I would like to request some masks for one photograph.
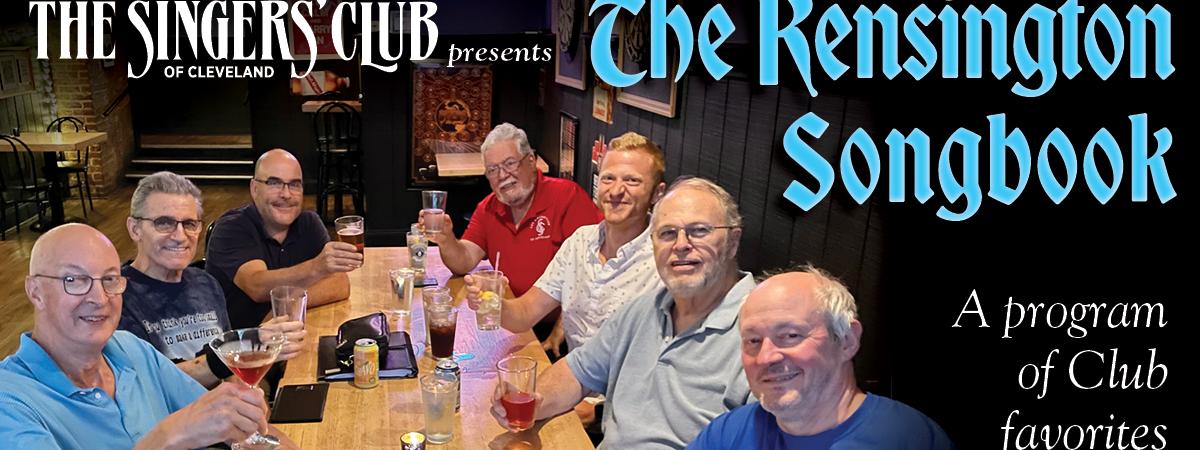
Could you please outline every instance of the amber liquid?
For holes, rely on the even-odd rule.
[[[358,228],[344,228],[336,231],[339,241],[351,244],[355,246],[358,253],[363,254],[364,242],[363,230]]]

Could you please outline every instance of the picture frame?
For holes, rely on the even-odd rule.
[[[576,151],[578,147],[578,134],[580,122],[578,117],[564,111],[560,111],[560,126],[559,139],[560,143],[559,150],[560,148],[558,178],[573,180],[575,175],[575,163]]]
[[[554,0],[555,4],[555,81],[560,84],[580,90],[585,90],[588,66],[587,61],[588,50],[584,36],[584,18],[586,14],[586,3],[582,0]]]
[[[454,180],[439,174],[438,155],[446,153],[478,153],[485,137],[491,131],[493,76],[491,67],[487,65],[457,64],[450,69],[446,60],[427,60],[413,65],[412,145],[410,149],[410,186],[434,186]]]
[[[639,82],[627,87],[618,89],[615,101],[669,118],[675,118],[677,109],[678,89],[674,79],[676,70],[673,64],[678,50],[674,48],[669,49],[666,59],[668,63],[667,77],[663,79],[651,78],[649,72],[650,67],[649,42],[649,15],[644,13],[627,19],[621,29],[619,43],[619,66],[624,73],[637,73],[644,70],[647,74]]]

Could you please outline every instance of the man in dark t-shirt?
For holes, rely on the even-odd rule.
[[[170,172],[158,172],[142,179],[133,194],[127,227],[130,237],[138,245],[138,254],[132,262],[121,268],[121,274],[128,279],[119,327],[147,341],[194,379],[210,389],[232,374],[210,350],[206,343],[230,328],[224,295],[216,279],[201,269],[190,267],[202,228],[201,192],[188,179]],[[289,342],[281,353],[279,359],[288,360],[298,352],[305,337],[302,322],[273,320],[262,327],[284,333]]]
[[[350,293],[349,281],[346,273],[362,266],[362,256],[352,244],[331,241],[322,221],[313,211],[302,211],[303,187],[301,168],[296,158],[285,150],[275,149],[262,154],[256,164],[254,177],[249,184],[253,202],[227,212],[218,219],[207,247],[206,269],[219,283],[225,295],[229,318],[233,327],[240,328],[258,325],[270,312],[270,290],[278,286],[289,285],[308,289],[308,307],[316,306],[348,298]]]

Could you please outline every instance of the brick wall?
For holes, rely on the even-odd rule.
[[[103,67],[101,61],[71,60],[52,57],[50,65],[58,117],[73,116],[83,120],[89,130],[106,132],[108,136],[105,143],[91,148],[88,153],[88,176],[94,196],[104,197],[115,190],[123,178],[125,168],[133,152],[134,138],[128,97],[122,99],[107,117],[101,116],[105,109],[128,85],[124,62],[119,60],[111,67]],[[50,40],[57,40],[59,33],[56,29],[49,32]],[[53,42],[50,48],[57,48],[57,42]]]

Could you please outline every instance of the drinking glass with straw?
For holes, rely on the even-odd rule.
[[[495,262],[496,269],[476,272],[472,275],[477,281],[481,290],[479,303],[476,313],[477,325],[478,329],[487,331],[500,329],[502,301],[504,294],[504,275],[499,269],[499,262],[500,254],[497,252]]]

